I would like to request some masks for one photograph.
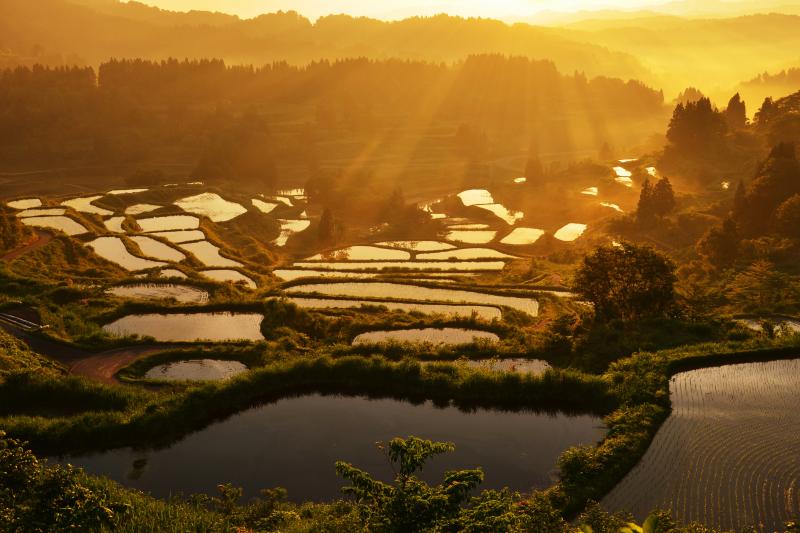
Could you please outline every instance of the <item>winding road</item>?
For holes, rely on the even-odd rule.
[[[11,261],[42,247],[52,240],[52,236],[50,233],[36,229],[35,231],[37,238],[21,247],[6,253],[0,259],[4,261]]]

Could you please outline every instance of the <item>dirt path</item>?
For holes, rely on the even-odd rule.
[[[70,375],[83,376],[98,382],[109,384],[114,384],[119,382],[116,378],[116,373],[121,369],[139,359],[164,350],[165,346],[139,346],[135,347],[128,347],[104,352],[81,359],[74,363],[69,370]]]
[[[37,229],[35,232],[37,236],[37,239],[17,249],[7,253],[0,258],[0,260],[7,261],[11,261],[23,255],[40,248],[47,244],[52,238],[51,234]]]

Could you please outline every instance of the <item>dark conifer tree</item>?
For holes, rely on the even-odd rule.
[[[725,116],[729,129],[736,130],[744,128],[747,124],[746,107],[745,103],[742,100],[739,93],[736,93],[730,100],[725,111]]]

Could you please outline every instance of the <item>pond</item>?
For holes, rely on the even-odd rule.
[[[291,236],[306,230],[311,225],[311,221],[306,219],[292,220],[286,220],[280,219],[278,221],[280,225],[280,236],[273,242],[279,247],[285,246]]]
[[[517,259],[517,257],[489,248],[465,248],[454,250],[424,253],[417,254],[416,258],[419,260],[459,260],[482,259]]]
[[[566,242],[570,242],[576,240],[584,233],[588,225],[576,223],[569,223],[555,232],[554,237],[559,240]]]
[[[513,358],[511,359],[481,359],[477,360],[461,359],[454,361],[440,361],[466,367],[472,369],[480,369],[498,372],[526,373],[541,374],[553,367],[545,361],[536,359]],[[434,364],[434,361],[427,361],[422,364]]]
[[[444,471],[482,467],[487,475],[482,487],[498,489],[507,486],[520,492],[546,488],[555,480],[557,457],[571,446],[595,444],[603,435],[602,421],[596,417],[540,414],[532,411],[505,411],[482,409],[466,412],[453,407],[439,408],[428,402],[417,405],[397,400],[310,394],[252,408],[209,426],[162,450],[143,450],[121,449],[103,453],[63,459],[93,474],[107,476],[128,486],[148,492],[157,497],[195,493],[217,494],[217,485],[224,482],[243,487],[245,498],[255,497],[263,487],[286,487],[290,499],[296,501],[339,499],[345,482],[335,474],[334,463],[339,460],[347,461],[385,481],[391,480],[392,474],[385,457],[375,446],[377,442],[410,435],[432,440],[454,442],[456,451],[431,459],[421,477],[429,482],[440,482]]]
[[[206,236],[201,230],[180,230],[176,231],[155,232],[151,234],[154,236],[161,237],[173,243],[181,243],[205,240]]]
[[[488,190],[482,189],[473,189],[460,192],[457,196],[460,198],[464,206],[470,206],[484,204],[491,204],[495,203],[492,195]]]
[[[524,218],[524,213],[517,211],[511,211],[501,204],[495,204],[484,204],[475,206],[489,211],[510,225],[514,225],[518,221]]]
[[[180,262],[186,258],[185,254],[159,241],[148,236],[133,236],[129,238],[138,245],[143,255],[157,259],[172,262]]]
[[[203,264],[210,267],[242,267],[241,263],[222,256],[218,247],[208,241],[199,241],[197,242],[179,244],[180,247],[191,253]]]
[[[161,342],[183,342],[206,341],[218,342],[242,340],[256,341],[264,339],[259,328],[264,316],[254,313],[242,313],[220,312],[221,313],[167,314],[152,314],[128,315],[104,326],[104,330],[112,335],[121,336],[137,335],[141,337],[150,336]]]
[[[136,204],[125,208],[125,215],[135,215],[142,214],[154,211],[161,208],[163,206],[152,204]]]
[[[271,213],[274,209],[278,207],[279,203],[274,203],[266,202],[262,200],[258,199],[252,199],[252,205],[256,208],[263,213],[267,214]]]
[[[422,271],[432,270],[453,271],[499,271],[505,267],[505,262],[501,261],[397,261],[393,262],[295,262],[294,267],[302,268],[352,271],[359,270],[369,270],[402,269]]]
[[[6,205],[14,209],[20,210],[41,207],[43,202],[38,198],[29,198],[27,199],[21,199],[7,202]]]
[[[405,249],[418,252],[439,251],[453,249],[456,247],[451,244],[439,241],[421,240],[423,241],[389,241],[376,243],[377,245],[382,246]]]
[[[445,236],[446,240],[469,244],[485,244],[494,240],[496,236],[497,232],[493,231],[465,230],[453,230],[448,232]]]
[[[17,213],[17,217],[24,218],[28,217],[49,216],[61,216],[66,214],[66,208],[40,208],[38,209],[27,209]]]
[[[127,270],[135,271],[147,269],[166,265],[165,263],[146,259],[134,256],[128,251],[120,237],[100,237],[86,244],[94,250],[97,255],[107,260],[115,263]]]
[[[207,217],[214,222],[223,222],[231,220],[247,212],[247,209],[240,204],[226,200],[216,193],[204,193],[180,199],[173,203],[185,211]]]
[[[126,217],[120,216],[116,216],[105,220],[104,223],[105,227],[111,232],[116,233],[125,233],[125,231],[122,226],[122,224]]]
[[[502,244],[515,245],[531,245],[538,241],[545,233],[542,229],[528,228],[516,228],[499,242]]]
[[[489,332],[459,328],[422,328],[414,329],[383,331],[373,331],[361,334],[354,338],[352,344],[370,344],[394,342],[427,343],[438,345],[456,345],[469,344],[479,340],[484,340],[492,342],[496,342],[500,339],[496,334]]]
[[[384,248],[373,246],[364,246],[359,245],[346,248],[324,252],[313,256],[306,259],[306,261],[325,260],[323,261],[345,261],[350,260],[367,261],[374,260],[378,261],[383,260],[409,260],[411,256],[410,252],[403,250]]]
[[[147,379],[165,381],[220,381],[228,379],[247,371],[247,366],[240,362],[233,361],[206,359],[173,362],[153,367],[143,376]]]
[[[84,226],[70,218],[65,216],[45,216],[41,217],[22,218],[22,223],[28,226],[56,229],[61,231],[68,235],[72,236],[87,233],[88,231]]]
[[[254,290],[257,286],[254,280],[235,270],[223,269],[214,269],[210,270],[205,270],[200,272],[202,275],[219,282],[231,282],[233,283],[244,282],[244,285]]]
[[[184,285],[164,284],[138,284],[113,287],[106,292],[118,297],[134,299],[174,299],[179,302],[184,303],[206,303],[209,297],[209,293],[203,290],[193,287]]]
[[[101,195],[86,197],[76,198],[61,202],[61,205],[68,207],[80,212],[99,215],[100,216],[109,216],[113,214],[113,212],[96,206],[91,203],[103,197]]]
[[[166,216],[138,219],[137,223],[143,232],[157,232],[179,230],[187,230],[199,228],[200,219],[195,216],[183,215]]]
[[[490,321],[501,318],[501,311],[497,307],[474,305],[455,305],[397,302],[387,301],[370,301],[364,300],[321,298],[291,297],[286,299],[301,308],[312,309],[338,309],[359,308],[363,306],[382,306],[392,311],[401,311],[411,313],[421,313],[431,315],[437,314],[455,317],[469,318],[473,315],[483,320]]]
[[[317,293],[325,295],[361,298],[383,298],[413,300],[467,303],[494,306],[506,306],[533,316],[538,316],[538,303],[535,299],[479,293],[470,291],[439,288],[433,288],[395,283],[371,282],[360,283],[354,282],[315,284],[301,285],[288,288],[286,292],[293,294],[306,294]]]

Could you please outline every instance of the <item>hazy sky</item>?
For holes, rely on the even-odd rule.
[[[265,0],[139,0],[145,3],[168,9],[184,11],[192,9],[218,11],[235,14],[245,17],[252,17],[262,13],[280,10],[295,10],[312,19],[332,13],[343,13],[388,19],[393,19],[416,15],[430,15],[444,12],[455,15],[515,19],[530,17],[541,11],[570,11],[608,9],[629,9],[644,8],[665,3],[667,0],[426,0]]]

